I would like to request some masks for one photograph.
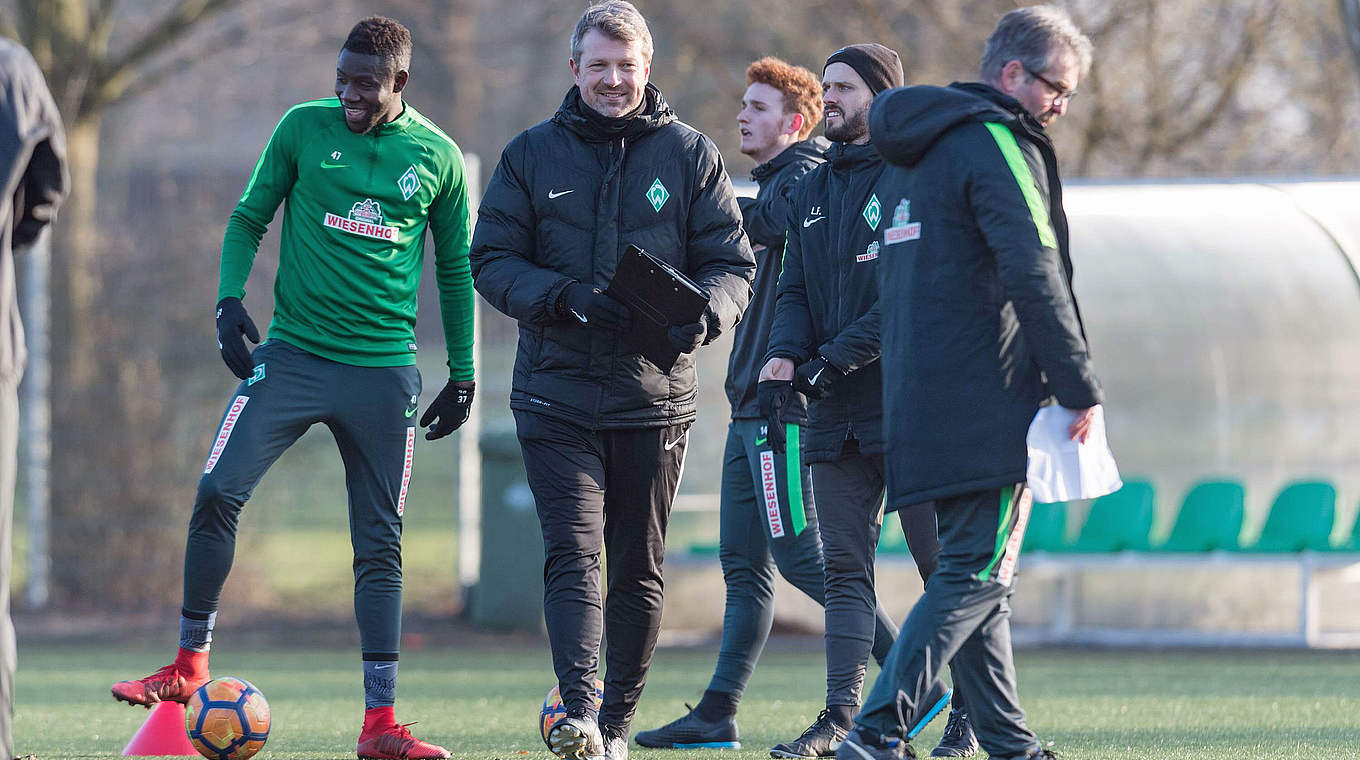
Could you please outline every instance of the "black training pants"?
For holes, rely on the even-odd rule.
[[[1023,758],[1038,749],[1037,737],[1028,729],[1017,695],[1009,625],[1009,601],[1032,500],[1024,484],[963,494],[935,500],[941,548],[938,567],[906,620],[893,649],[855,722],[879,734],[908,733],[928,719],[943,688],[939,675],[945,664],[951,664],[956,686],[965,692],[968,713],[982,749],[994,758]]]
[[[670,509],[681,478],[689,424],[653,428],[592,430],[564,420],[516,410],[514,415],[530,488],[534,495],[544,541],[544,609],[554,667],[563,701],[571,712],[591,708],[602,637],[607,642],[604,699],[600,712],[600,723],[627,729],[641,694],[660,628],[663,596],[662,564]],[[601,552],[607,561],[608,590],[601,600]]]
[[[217,610],[219,596],[233,561],[238,520],[245,502],[272,463],[314,424],[325,424],[333,433],[345,467],[355,579],[354,607],[364,655],[394,655],[399,651],[402,584],[401,543],[402,515],[413,462],[416,429],[414,415],[422,386],[416,366],[358,367],[328,360],[272,338],[254,350],[255,376],[240,383],[223,417],[199,483],[186,544],[183,610],[205,616]]]

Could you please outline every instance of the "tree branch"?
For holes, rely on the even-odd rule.
[[[172,75],[207,60],[234,45],[239,45],[246,36],[246,32],[243,26],[235,26],[208,40],[193,50],[175,58],[156,68],[142,73],[123,88],[117,100],[121,101],[133,99],[158,86]]]
[[[188,34],[196,24],[210,16],[240,3],[245,0],[179,0],[174,9],[127,47],[126,51],[116,59],[102,61],[96,70],[88,96],[81,102],[80,115],[95,111],[118,101],[131,83],[132,76],[138,66],[167,49]],[[106,0],[110,6],[114,0]]]
[[[1244,21],[1241,36],[1242,41],[1235,55],[1231,56],[1223,67],[1220,74],[1213,78],[1219,85],[1218,94],[1211,106],[1197,118],[1191,120],[1180,130],[1170,129],[1163,133],[1160,140],[1154,139],[1153,144],[1157,150],[1167,156],[1175,155],[1189,142],[1199,138],[1216,123],[1231,104],[1250,70],[1258,48],[1270,28],[1278,7],[1274,0],[1268,0],[1259,7],[1259,11]],[[1193,93],[1187,93],[1185,101],[1170,107],[1176,112],[1188,114]]]

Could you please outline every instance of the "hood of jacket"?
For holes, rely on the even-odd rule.
[[[819,136],[800,141],[793,144],[768,161],[753,168],[750,175],[752,180],[762,184],[785,167],[793,163],[813,159],[819,159],[831,145],[825,138]]]
[[[605,117],[589,107],[581,97],[579,87],[573,85],[567,92],[561,105],[551,120],[565,127],[587,142],[602,143],[622,138],[631,138],[652,132],[676,120],[676,115],[658,88],[649,83],[645,86],[644,99],[638,110],[631,114],[616,118]]]
[[[946,87],[921,85],[889,90],[876,97],[870,109],[869,128],[873,144],[886,162],[893,165],[913,167],[940,137],[958,124],[965,122],[998,122],[1010,125],[1029,116],[1018,101],[986,84],[956,82]],[[1031,126],[1042,132],[1042,128],[1035,122]]]

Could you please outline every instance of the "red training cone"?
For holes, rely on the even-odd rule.
[[[150,715],[141,727],[134,735],[122,752],[123,756],[198,756],[199,754],[188,738],[185,726],[185,705],[178,702],[167,701],[158,703],[151,711]]]

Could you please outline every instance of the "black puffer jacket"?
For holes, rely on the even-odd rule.
[[[742,229],[739,209],[719,152],[707,137],[677,120],[659,91],[648,84],[643,108],[634,116],[609,121],[587,109],[574,86],[553,118],[523,132],[507,144],[480,206],[470,257],[476,289],[493,306],[519,321],[520,336],[512,383],[511,408],[560,417],[591,428],[657,427],[686,422],[695,417],[696,380],[693,356],[683,354],[668,373],[625,347],[617,335],[559,317],[554,307],[565,287],[578,281],[606,288],[627,245],[636,244],[688,274],[709,293],[707,341],[736,325],[749,299],[754,260]]]
[[[845,375],[828,398],[810,401],[803,439],[803,452],[807,462],[834,461],[840,457],[845,439],[856,438],[861,453],[882,453],[878,294],[876,269],[879,247],[878,232],[882,225],[882,203],[874,191],[884,165],[873,146],[836,143],[825,154],[828,161],[807,174],[795,187],[788,222],[788,236],[767,356],[791,358],[797,365],[821,356]]]
[[[1085,408],[1101,402],[1102,393],[1093,369],[1071,286],[1071,265],[1056,157],[1043,128],[1013,99],[984,84],[954,84],[947,88],[920,86],[887,91],[876,99],[869,114],[872,140],[890,166],[878,188],[885,204],[880,272],[885,423],[891,456],[887,466],[889,508],[1022,482],[1026,476],[1028,427],[1041,404],[1051,395],[1066,408]]]
[[[781,269],[789,206],[793,188],[804,175],[823,161],[823,153],[830,145],[824,138],[814,137],[793,144],[772,159],[754,168],[750,176],[760,187],[755,198],[739,198],[744,227],[752,246],[757,266],[752,301],[734,334],[725,387],[734,419],[760,418],[757,396],[758,375],[763,363],[773,317],[777,283]]]

